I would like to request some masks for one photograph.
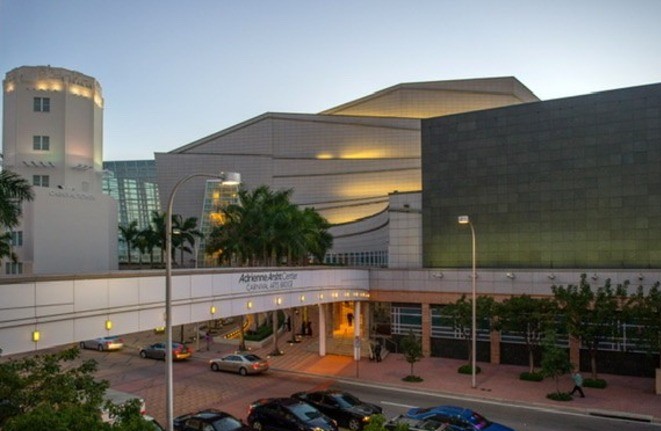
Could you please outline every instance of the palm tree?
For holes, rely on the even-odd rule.
[[[23,178],[14,172],[7,170],[0,171],[0,230],[4,230],[9,231],[0,234],[0,258],[9,257],[16,262],[16,256],[13,252],[12,247],[12,238],[11,229],[18,225],[22,211],[22,203],[25,201],[30,201],[34,199],[34,195],[31,185]]]
[[[212,230],[205,251],[210,254],[219,253],[219,263],[238,263],[242,265],[278,265],[284,263],[291,265],[307,263],[312,255],[313,260],[320,261],[332,243],[332,238],[326,229],[331,225],[312,208],[300,209],[290,202],[292,190],[272,192],[267,186],[261,186],[251,192],[244,190],[239,191],[239,202],[229,206],[223,210],[226,222]]]
[[[138,224],[137,220],[132,220],[128,225],[124,226],[119,226],[120,236],[120,240],[126,244],[128,253],[128,264],[131,265],[131,252],[135,245],[140,234],[140,230],[138,228]]]
[[[161,262],[165,262],[164,256],[166,241],[166,213],[162,213],[158,211],[152,211],[151,228],[150,235],[149,239],[152,246],[152,250],[159,247],[160,251]]]
[[[202,238],[203,234],[197,228],[197,223],[198,219],[195,217],[189,217],[184,220],[181,215],[175,214],[173,217],[173,230],[178,234],[173,236],[173,251],[178,248],[180,251],[180,265],[184,267],[184,253],[193,253],[193,250],[196,240]]]
[[[29,201],[33,200],[34,196],[31,185],[23,178],[14,172],[7,170],[0,171],[0,226],[7,228],[11,228],[18,225],[22,210],[21,206],[24,201]]]

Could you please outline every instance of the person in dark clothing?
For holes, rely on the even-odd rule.
[[[286,322],[287,332],[291,332],[291,319],[289,315],[286,320]]]
[[[301,324],[301,335],[307,335],[307,326],[305,321],[302,321]]]
[[[307,323],[307,334],[308,336],[312,336],[312,323],[313,322],[309,321]]]
[[[349,312],[347,315],[347,319],[349,327],[350,326],[352,326],[354,317],[353,313]]]
[[[377,343],[375,347],[375,356],[376,362],[381,362],[381,351],[382,349],[381,344]]]

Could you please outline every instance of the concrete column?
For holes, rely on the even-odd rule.
[[[361,303],[358,301],[354,301],[354,320],[353,325],[354,331],[353,336],[354,334],[354,340],[360,340],[361,315]],[[361,353],[359,346],[358,348],[354,347],[354,360],[359,361]]]
[[[327,307],[326,304],[318,304],[318,315],[319,313],[318,322],[318,326],[319,348],[319,356],[326,356],[326,331],[327,333],[326,324],[326,311]]]
[[[422,317],[421,315],[422,347],[422,352],[425,357],[429,357],[431,353],[431,318],[430,303],[423,303],[421,309]]]

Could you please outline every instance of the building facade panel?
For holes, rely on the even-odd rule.
[[[661,173],[659,125],[649,114],[661,107],[661,85],[647,86],[445,117],[423,121],[423,193],[425,266],[465,267],[471,265],[470,232],[457,224],[457,215],[470,214],[478,240],[478,262],[481,267],[598,268],[658,268],[661,264],[658,258],[661,241],[661,232],[648,229],[658,216],[659,188],[654,188]]]

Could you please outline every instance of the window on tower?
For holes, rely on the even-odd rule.
[[[50,145],[49,136],[39,136],[35,135],[34,137],[33,135],[33,149],[36,151],[49,151],[50,149]]]
[[[50,112],[50,98],[46,97],[34,97],[33,102],[33,107],[34,112]]]
[[[33,175],[33,185],[39,187],[49,187],[49,176],[47,175]]]

